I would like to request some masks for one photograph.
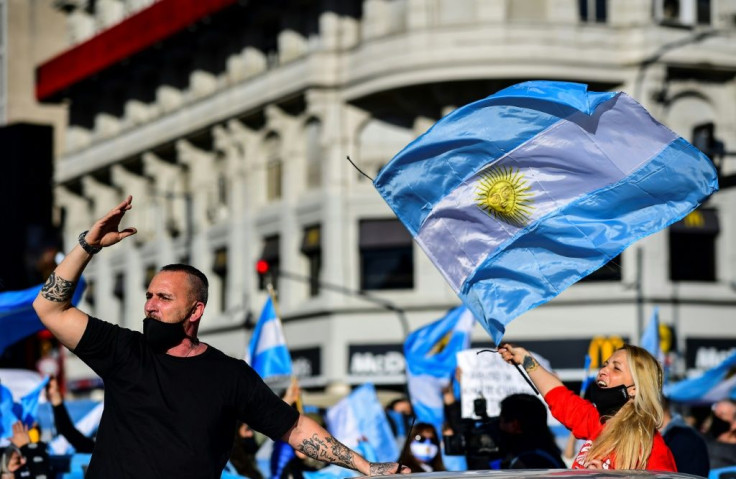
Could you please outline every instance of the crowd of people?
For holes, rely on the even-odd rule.
[[[402,452],[393,462],[371,462],[333,437],[319,414],[305,414],[294,407],[299,389],[289,388],[283,398],[278,397],[246,363],[229,357],[196,337],[207,302],[208,284],[205,274],[186,264],[167,265],[153,277],[147,290],[142,333],[125,329],[90,316],[71,305],[71,298],[82,272],[94,255],[136,233],[135,228],[118,229],[123,216],[133,206],[130,196],[78,237],[79,243],[53,271],[33,305],[43,324],[67,347],[92,368],[105,381],[105,408],[95,441],[75,431],[54,381],[50,382],[48,396],[53,408],[57,429],[78,450],[93,453],[85,477],[167,477],[217,478],[229,460],[243,475],[257,479],[266,475],[283,479],[300,479],[330,462],[368,476],[446,470],[443,455],[463,454],[470,469],[562,468],[567,466],[548,426],[547,409],[581,441],[578,453],[568,454],[572,469],[639,469],[688,472],[705,476],[708,470],[736,464],[736,402],[723,400],[714,406],[706,431],[707,440],[662,400],[662,368],[655,358],[642,348],[625,344],[606,361],[583,398],[575,394],[522,347],[503,343],[497,351],[509,364],[521,365],[542,396],[515,393],[501,401],[499,418],[487,418],[484,406],[475,411],[481,419],[462,420],[455,395],[445,390],[446,423],[441,431],[427,422],[414,423],[408,398],[393,402],[386,413]],[[11,444],[2,455],[2,477],[49,477],[48,455],[42,444],[32,439],[27,426],[15,424]],[[294,455],[267,473],[259,470],[253,458],[259,446],[258,434],[272,438],[280,448],[292,449]],[[460,444],[459,451],[450,451],[449,444]]]

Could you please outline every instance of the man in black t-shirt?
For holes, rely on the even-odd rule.
[[[133,206],[130,196],[78,237],[79,243],[52,273],[34,302],[34,308],[44,324],[53,334],[101,376],[105,383],[105,406],[87,476],[91,478],[218,478],[229,456],[237,419],[275,439],[280,438],[308,456],[355,470],[367,475],[394,474],[400,466],[396,463],[371,463],[339,442],[313,420],[299,414],[274,395],[257,374],[245,363],[230,357],[197,339],[198,326],[206,305],[208,282],[204,274],[189,265],[170,265],[163,268],[152,280],[146,293],[145,316],[142,334],[90,317],[70,304],[77,281],[94,254],[136,233],[135,228],[118,229],[123,216]]]

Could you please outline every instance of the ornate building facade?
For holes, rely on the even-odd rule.
[[[660,319],[673,333],[672,348],[682,352],[680,370],[706,368],[736,345],[736,233],[734,188],[736,136],[736,4],[725,0],[653,0],[308,0],[275,2],[223,0],[66,0],[57,3],[67,14],[70,48],[37,68],[37,97],[46,102],[69,102],[65,149],[55,163],[55,200],[68,249],[75,244],[77,235],[129,193],[135,205],[125,222],[138,228],[137,236],[96,256],[86,273],[89,286],[83,307],[94,315],[130,328],[140,329],[146,284],[161,265],[188,261],[211,278],[210,300],[200,332],[203,340],[241,358],[266,295],[254,267],[260,258],[276,271],[280,312],[296,368],[305,386],[320,387],[333,382],[403,384],[401,345],[407,332],[438,318],[460,302],[374,190],[370,181],[347,161],[347,156],[370,178],[404,146],[450,110],[523,80],[544,79],[584,82],[593,90],[627,91],[661,121],[708,153],[720,169],[722,189],[694,214],[669,229],[639,242],[595,275],[509,325],[506,338],[526,344],[549,358],[565,380],[581,379],[583,357],[596,337],[618,336],[636,342],[653,308],[659,306]],[[70,376],[80,378],[90,373],[72,357],[68,363]],[[488,336],[477,326],[474,341],[489,342]]]

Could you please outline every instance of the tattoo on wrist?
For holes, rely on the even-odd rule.
[[[46,299],[53,302],[66,302],[71,300],[75,289],[75,283],[64,279],[56,275],[53,271],[41,289],[41,295]]]
[[[522,364],[525,370],[529,372],[530,372],[536,369],[539,365],[539,363],[530,355],[526,355],[523,360]]]
[[[397,469],[398,464],[394,463],[389,462],[385,463],[370,463],[370,470],[369,474],[372,476],[380,476],[401,473]]]
[[[313,434],[311,438],[303,440],[299,448],[301,452],[314,459],[335,464],[356,470],[353,452],[344,445],[331,436],[320,438],[317,434]]]

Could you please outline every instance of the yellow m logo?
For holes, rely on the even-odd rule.
[[[590,368],[593,369],[597,369],[612,355],[614,351],[623,346],[624,342],[622,338],[618,336],[613,336],[607,337],[597,336],[591,340],[588,353],[591,359]]]

